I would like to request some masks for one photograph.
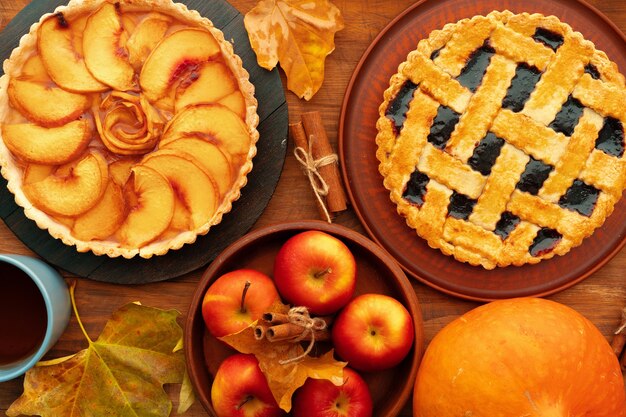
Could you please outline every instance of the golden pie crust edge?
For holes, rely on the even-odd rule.
[[[601,204],[599,200],[587,228],[574,240],[563,239],[551,252],[535,257],[531,256],[529,252],[512,254],[496,261],[458,245],[454,245],[443,238],[443,233],[433,233],[432,227],[422,224],[415,214],[411,204],[402,197],[402,191],[393,186],[389,178],[388,157],[397,138],[394,134],[391,122],[385,114],[390,102],[394,99],[408,77],[403,75],[403,70],[419,53],[429,58],[433,52],[443,47],[460,26],[474,23],[478,19],[487,18],[506,23],[511,17],[531,21],[541,21],[543,27],[549,30],[561,29],[566,36],[571,36],[592,47],[594,51],[593,57],[590,62],[597,68],[606,82],[613,83],[624,89],[626,82],[624,75],[620,73],[617,64],[610,60],[606,53],[596,48],[593,43],[555,16],[546,16],[540,13],[514,13],[508,10],[503,11],[493,11],[486,15],[477,15],[446,24],[441,28],[431,32],[428,37],[419,41],[417,47],[409,53],[404,61],[399,65],[396,73],[390,78],[389,86],[384,92],[384,100],[379,107],[379,117],[376,123],[377,132],[376,141],[376,156],[379,162],[379,172],[383,178],[383,185],[390,193],[390,199],[396,206],[397,213],[405,219],[407,225],[426,241],[431,248],[438,249],[445,255],[454,257],[458,261],[490,270],[496,267],[517,266],[535,264],[558,255],[565,255],[574,247],[578,246],[598,228],[603,225],[606,220],[613,212],[615,204],[621,199],[623,190],[626,186],[626,160],[620,161],[622,170],[615,182],[621,185],[618,190],[608,195],[608,199]]]
[[[258,102],[254,95],[255,87],[249,80],[249,74],[243,66],[241,58],[234,53],[233,45],[225,40],[223,32],[214,26],[211,20],[202,16],[195,10],[188,9],[186,5],[168,0],[120,0],[126,11],[156,11],[164,13],[190,26],[203,28],[211,33],[219,44],[224,60],[229,67],[237,81],[246,103],[246,115],[245,122],[250,135],[250,148],[246,158],[239,171],[238,176],[211,219],[197,229],[182,232],[172,238],[153,242],[139,248],[126,248],[113,241],[84,241],[73,237],[68,227],[62,224],[44,212],[33,206],[22,190],[22,171],[0,136],[0,172],[7,181],[7,187],[14,196],[16,203],[24,209],[25,216],[34,221],[40,229],[47,230],[52,237],[59,239],[68,246],[75,246],[78,253],[91,251],[96,255],[106,255],[110,257],[123,257],[129,259],[138,255],[143,258],[149,258],[155,255],[164,255],[170,250],[180,249],[183,245],[194,243],[198,236],[207,234],[211,227],[220,223],[224,214],[230,212],[233,202],[240,198],[241,190],[247,183],[247,175],[252,169],[252,160],[256,153],[256,144],[259,138],[258,126],[259,120],[257,112]],[[31,25],[29,33],[22,36],[18,45],[3,63],[4,74],[0,79],[0,121],[5,120],[11,108],[7,92],[10,77],[20,73],[30,51],[37,49],[37,31],[42,22],[54,14],[61,12],[68,18],[93,12],[107,0],[71,0],[68,4],[57,7],[52,13],[44,14],[39,21]]]

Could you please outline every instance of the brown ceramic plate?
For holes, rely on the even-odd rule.
[[[433,30],[441,28],[447,23],[480,14],[485,15],[494,10],[508,9],[516,13],[537,12],[547,15],[555,15],[591,40],[619,66],[623,74],[626,70],[626,38],[620,30],[596,9],[579,0],[425,0],[412,6],[395,19],[377,36],[360,61],[349,84],[343,103],[339,128],[339,148],[344,180],[347,185],[350,199],[360,219],[370,236],[393,256],[410,275],[432,287],[452,295],[475,300],[489,300],[522,296],[543,296],[562,290],[591,275],[612,258],[626,244],[626,202],[623,198],[601,229],[565,256],[559,257],[531,266],[501,268],[490,271],[458,262],[429,247],[405,222],[396,212],[396,208],[383,186],[375,153],[376,122],[380,103],[390,78],[410,51]]]
[[[389,370],[367,374],[361,373],[369,386],[374,404],[374,416],[379,417],[394,417],[401,410],[411,393],[424,345],[423,327],[420,307],[414,291],[404,272],[390,256],[367,238],[345,227],[317,221],[303,221],[276,225],[257,230],[236,241],[217,257],[203,275],[192,300],[185,328],[184,341],[188,370],[199,400],[210,415],[216,416],[209,398],[213,377],[223,358],[235,352],[209,334],[205,327],[201,312],[202,299],[209,286],[224,273],[241,268],[252,268],[271,276],[275,255],[286,240],[297,233],[309,230],[321,230],[338,238],[346,244],[354,255],[357,265],[357,282],[355,295],[374,292],[389,295],[401,301],[412,316],[415,326],[415,343],[411,351],[402,363]]]

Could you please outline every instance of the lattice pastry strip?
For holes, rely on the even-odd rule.
[[[626,89],[624,78],[604,54],[556,18],[525,14],[517,15],[505,11],[463,20],[446,26],[418,44],[392,78],[381,105],[377,137],[379,169],[400,215],[433,247],[460,260],[488,268],[537,262],[569,251],[602,224],[620,198],[626,183],[626,168],[624,136]]]
[[[596,113],[589,109],[585,109],[573,133],[568,142],[564,155],[560,158],[551,174],[544,183],[538,194],[542,198],[555,203],[564,195],[578,177],[584,166],[595,145],[596,139],[603,125],[604,119]],[[595,186],[594,180],[588,183]]]

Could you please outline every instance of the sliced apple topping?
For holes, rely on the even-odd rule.
[[[126,93],[113,91],[98,105],[94,105],[94,111],[96,126],[102,140],[106,147],[114,153],[124,155],[133,155],[144,154],[156,147],[163,122],[158,114],[143,96],[137,96]]]
[[[113,181],[109,181],[106,189],[100,201],[92,208],[80,216],[76,218],[72,228],[72,232],[78,239],[87,241],[97,239],[102,240],[112,235],[121,225],[125,217],[125,201],[120,186]]]
[[[99,81],[119,91],[127,91],[135,88],[133,80],[135,72],[128,59],[128,52],[125,47],[128,36],[122,25],[119,9],[119,3],[113,4],[105,2],[100,8],[89,16],[84,30],[83,41],[84,61],[89,72]]]
[[[38,32],[38,50],[44,65],[53,81],[64,89],[75,92],[99,92],[107,90],[108,86],[102,83],[92,76],[85,64],[82,47],[82,35],[85,27],[86,17],[70,22],[66,20],[64,14],[60,12],[51,16],[40,25]]]
[[[129,62],[134,69],[139,71],[142,67],[146,59],[159,42],[164,36],[168,29],[171,21],[170,17],[159,13],[153,12],[147,16],[135,27],[130,36],[127,43],[127,48],[129,55]]]
[[[113,162],[109,165],[109,174],[112,180],[121,186],[125,185],[129,178],[131,174],[131,170],[133,166],[137,164],[140,161],[136,158],[130,157],[126,157],[117,160]]]
[[[173,117],[166,127],[160,142],[162,146],[182,136],[192,136],[203,137],[216,143],[231,155],[244,155],[250,150],[250,136],[247,126],[238,115],[226,107],[219,104],[198,104],[187,107]]]
[[[78,216],[95,206],[102,196],[107,185],[108,179],[108,168],[105,160],[99,153],[93,152],[88,154],[75,164],[67,175],[61,176],[58,169],[54,175],[47,176],[43,180],[23,185],[23,190],[34,206],[51,215],[70,216]]]
[[[128,215],[116,233],[119,240],[124,246],[135,248],[142,247],[156,238],[166,230],[172,218],[175,201],[174,192],[168,180],[158,172],[151,168],[143,165],[133,167],[127,194],[131,194],[131,198],[126,199],[128,206]]]
[[[176,95],[175,107],[177,112],[190,104],[209,103],[217,102],[221,99],[238,90],[238,84],[228,67],[224,63],[211,61],[202,65],[188,81],[180,84],[177,90]]]
[[[223,105],[228,108],[239,116],[243,120],[245,120],[246,114],[246,103],[243,95],[241,91],[237,90],[219,100],[218,103]]]
[[[220,54],[220,46],[211,33],[205,30],[192,28],[186,28],[174,32],[161,40],[146,60],[140,74],[140,83],[142,90],[151,102],[155,102],[168,95],[170,91],[190,70]]]
[[[47,128],[28,123],[23,124],[1,125],[2,137],[9,150],[20,159],[27,162],[49,165],[58,165],[66,163],[78,157],[88,145],[92,135],[90,123],[86,120],[77,120],[60,127],[52,128]]]
[[[218,206],[219,193],[212,179],[186,154],[172,150],[163,149],[146,156],[140,165],[151,167],[159,172],[168,179],[177,198],[184,206],[188,210],[193,227],[198,228],[211,220]]]
[[[170,149],[179,151],[188,155],[196,161],[200,167],[214,179],[221,196],[225,195],[232,185],[232,178],[231,167],[229,159],[220,149],[217,145],[198,138],[188,137],[170,142],[162,147],[162,149]]]
[[[43,126],[54,127],[63,125],[78,118],[90,105],[88,97],[67,92],[60,88],[56,87],[49,87],[44,84],[37,82],[12,78],[9,83],[7,93],[11,103],[22,115],[33,122]]]

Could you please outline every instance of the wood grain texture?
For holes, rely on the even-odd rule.
[[[337,34],[335,51],[327,58],[325,82],[317,95],[308,102],[297,99],[294,94],[286,92],[291,122],[297,121],[301,112],[317,110],[321,111],[330,141],[336,147],[339,116],[344,93],[356,64],[376,35],[397,15],[414,2],[410,0],[333,0],[342,12],[346,22],[346,28]],[[94,337],[99,334],[112,311],[127,302],[138,300],[149,306],[178,309],[182,315],[180,322],[184,323],[189,304],[203,271],[198,270],[169,281],[135,286],[123,286],[79,279],[77,291],[78,307],[88,332]],[[619,254],[597,273],[579,284],[549,298],[572,307],[590,319],[608,339],[619,323],[621,310],[626,303],[626,249]],[[262,216],[256,222],[253,229],[283,221],[310,219],[317,219],[319,215],[306,179],[293,155],[293,148],[290,142],[285,163],[276,191]],[[443,326],[480,303],[460,300],[440,293],[414,280],[413,285],[421,305],[427,343]],[[76,352],[86,346],[74,317],[62,338],[46,358],[53,358]],[[590,3],[609,16],[622,31],[626,31],[626,3],[622,0],[591,0]],[[11,232],[4,224],[0,222],[0,252],[32,254]],[[22,377],[12,381],[0,384],[0,413],[21,393]],[[3,28],[18,11],[27,5],[28,0],[0,1],[0,20]],[[361,232],[365,232],[353,212],[349,210],[337,216],[335,222]],[[230,0],[231,4],[244,14],[256,4],[257,0]],[[190,417],[204,417],[208,415],[199,404],[195,404],[186,415]],[[411,416],[410,401],[399,415],[403,417]]]

